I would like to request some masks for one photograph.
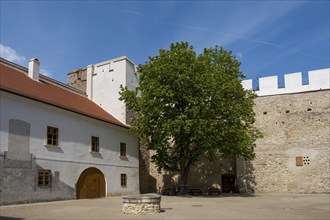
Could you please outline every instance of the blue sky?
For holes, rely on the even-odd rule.
[[[303,72],[305,83],[307,71],[316,69],[329,68],[329,26],[329,1],[280,1],[166,1],[14,1],[1,0],[0,34],[1,38],[1,56],[26,67],[30,58],[36,57],[40,59],[42,72],[62,82],[66,82],[66,76],[69,71],[121,56],[127,56],[137,64],[145,63],[149,56],[155,56],[160,48],[169,48],[170,43],[180,41],[188,41],[199,54],[203,49],[219,45],[225,49],[233,52],[241,62],[241,71],[249,78],[256,79],[263,76],[280,75],[279,82],[284,80],[280,77],[286,73]]]

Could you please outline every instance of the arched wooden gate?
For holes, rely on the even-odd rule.
[[[103,174],[99,169],[91,167],[83,171],[80,176],[77,183],[77,189],[76,193],[77,199],[92,198],[96,198],[105,197],[105,179]]]

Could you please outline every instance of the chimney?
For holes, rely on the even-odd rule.
[[[87,97],[91,100],[93,100],[93,79],[94,67],[91,63],[91,65],[88,65],[87,67],[86,82],[87,80],[86,85],[86,91]]]
[[[40,63],[38,59],[36,58],[34,58],[29,61],[28,76],[32,79],[37,80],[35,81],[39,81],[39,71]]]

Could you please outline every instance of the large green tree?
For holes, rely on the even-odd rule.
[[[180,173],[180,194],[187,194],[188,175],[191,168],[200,160],[206,158],[210,160],[232,156],[238,156],[250,160],[254,158],[255,141],[260,134],[254,126],[255,116],[253,109],[255,94],[242,88],[240,79],[244,77],[239,68],[240,62],[229,52],[220,47],[205,49],[199,56],[187,42],[181,42],[170,45],[170,50],[160,49],[157,56],[149,57],[149,61],[139,66],[140,77],[138,86],[134,91],[121,87],[121,100],[125,101],[127,107],[135,113],[131,129],[149,149],[156,152],[151,158],[157,167],[159,172],[163,170],[168,171],[176,171]]]

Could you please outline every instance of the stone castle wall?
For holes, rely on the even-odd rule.
[[[188,188],[196,188],[201,189],[203,193],[207,193],[208,189],[212,187],[221,188],[222,183],[221,180],[222,175],[236,175],[236,158],[228,158],[226,159],[222,159],[216,160],[212,162],[204,160],[201,161],[191,168],[188,179]],[[158,173],[156,166],[150,161],[150,157],[153,152],[147,150],[145,146],[143,146],[143,152],[144,154],[143,158],[147,158],[144,161],[144,166],[148,167],[149,175],[140,174],[140,183],[141,193],[148,193],[153,192],[162,193],[163,190],[169,190],[175,187],[178,191],[179,185],[179,174],[175,172],[164,172]],[[145,179],[148,182],[144,182]],[[140,169],[141,172],[141,166]]]
[[[310,71],[309,70],[307,75],[308,83],[304,85],[303,80],[302,73],[300,72],[288,74],[284,74],[284,83],[283,87],[279,86],[278,80],[278,76],[274,76],[262,77],[258,79],[256,88],[257,89],[253,88],[253,79],[242,80],[243,88],[251,90],[251,89],[255,89],[256,94],[259,96],[271,95],[280,94],[288,94],[300,92],[315,91],[315,90],[328,89],[330,88],[330,68],[323,69]]]
[[[232,159],[222,160],[210,163],[205,161],[196,166],[190,173],[189,181],[191,186],[205,190],[207,187],[221,185],[221,174],[236,174],[236,188],[241,192],[299,192],[303,193],[322,192],[330,192],[330,182],[329,167],[330,159],[329,151],[330,121],[329,117],[330,105],[330,84],[330,69],[308,71],[308,84],[302,84],[302,73],[284,74],[284,87],[279,87],[277,76],[264,77],[259,79],[258,89],[255,93],[259,95],[255,102],[256,125],[263,134],[264,138],[257,140],[256,159],[250,162]],[[158,173],[156,168],[150,161],[151,152],[147,150],[145,145],[140,145],[140,193],[159,192],[163,189],[178,185],[178,175],[173,173]],[[68,74],[68,84],[86,92],[86,69],[81,69]],[[243,80],[242,84],[245,89],[252,89],[252,80]],[[303,161],[302,166],[296,166],[296,159],[301,157]]]
[[[86,92],[87,78],[87,69],[85,68],[81,68],[83,69],[80,69],[70,72],[67,76],[68,85],[73,87],[84,92]]]
[[[256,92],[259,96],[255,101],[256,125],[262,133],[264,137],[256,142],[256,159],[252,161],[246,161],[239,159],[220,160],[215,163],[201,162],[190,174],[189,182],[191,187],[205,189],[211,185],[221,184],[221,174],[236,174],[236,187],[239,192],[279,192],[312,193],[330,192],[330,149],[330,68],[308,72],[309,84],[302,84],[302,78],[301,73],[284,74],[285,84],[284,88],[279,88],[277,76],[259,78],[259,88]],[[158,174],[154,165],[149,162],[149,174],[158,189],[177,184],[178,175],[162,173]],[[243,80],[242,84],[245,89],[252,89],[252,80]],[[300,159],[303,164],[298,164]]]
[[[326,193],[330,192],[330,166],[330,156],[329,152],[330,134],[330,90],[322,90],[308,92],[258,97],[255,102],[256,121],[256,125],[260,130],[264,137],[257,141],[255,150],[256,158],[253,162],[231,159],[216,161],[212,163],[205,161],[201,163],[191,171],[189,179],[190,187],[195,188],[200,188],[205,192],[208,187],[221,185],[221,175],[226,174],[235,174],[237,178],[236,185],[239,192],[281,192],[304,193]],[[144,166],[148,167],[149,173],[147,182],[140,178],[141,186],[145,187],[143,192],[154,192],[159,191],[164,188],[170,188],[178,185],[178,175],[166,173],[158,173],[155,166],[150,161],[150,152],[144,149],[143,153],[145,158],[144,162]],[[302,166],[297,166],[296,161],[297,157],[302,157],[303,162]]]
[[[256,185],[254,187],[257,192],[295,192],[302,193],[325,192],[330,192],[330,179],[329,170],[330,156],[329,152],[330,134],[330,90],[322,90],[308,92],[258,97],[256,100],[255,110],[256,114],[256,125],[260,130],[264,137],[257,141],[256,154],[256,158],[252,163]],[[302,166],[298,163],[301,156],[302,161]]]

